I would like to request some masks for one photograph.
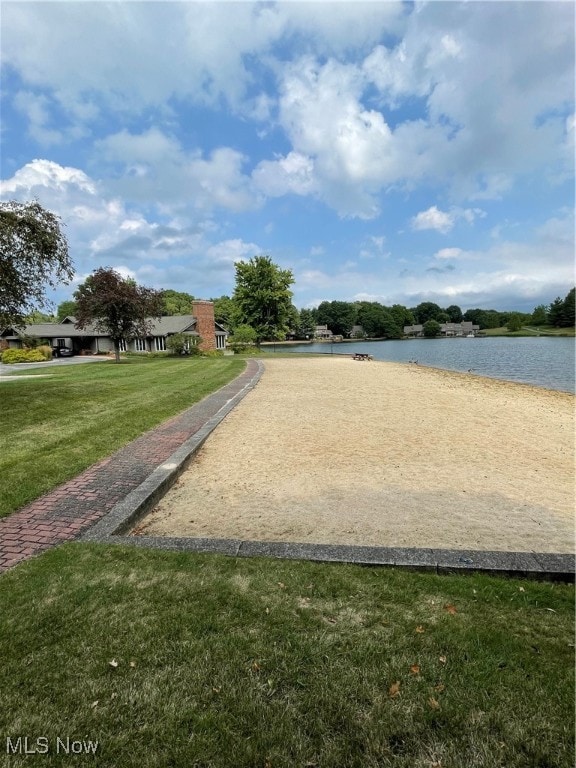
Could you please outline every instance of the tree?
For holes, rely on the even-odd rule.
[[[51,314],[44,313],[38,310],[35,310],[29,314],[26,318],[26,324],[35,324],[52,323],[56,322],[56,317]]]
[[[411,311],[404,306],[403,305],[395,304],[389,310],[397,327],[401,330],[403,330],[404,326],[415,324],[415,318]]]
[[[24,327],[26,316],[38,309],[51,309],[52,305],[46,296],[46,288],[69,283],[74,273],[68,250],[68,243],[62,231],[60,218],[42,207],[37,201],[25,203],[10,201],[0,203],[0,326]]]
[[[440,320],[440,316],[444,311],[436,304],[432,302],[423,302],[414,309],[412,311],[416,319],[419,324],[424,324],[429,320]]]
[[[510,312],[507,322],[507,327],[509,331],[513,332],[520,331],[522,327],[524,320],[524,314],[517,312]]]
[[[239,322],[251,326],[257,333],[257,343],[263,340],[283,340],[289,328],[288,322],[291,315],[292,297],[290,287],[294,281],[292,270],[282,270],[278,265],[274,264],[269,256],[259,255],[246,262],[242,261],[236,263],[236,285],[233,298],[238,308]]]
[[[564,299],[561,317],[563,327],[573,327],[575,324],[576,316],[576,289],[572,288]]]
[[[124,278],[111,268],[99,268],[92,273],[74,294],[77,305],[77,321],[75,325],[76,329],[83,329],[89,324],[93,323],[98,331],[108,334],[112,338],[117,363],[120,359],[120,342],[128,342],[137,337],[145,337],[151,333],[152,319],[162,317],[162,300],[160,292],[137,285],[133,280]]]
[[[433,338],[437,336],[440,332],[441,328],[440,324],[435,320],[432,319],[427,321],[423,325],[423,333],[426,338]]]
[[[239,311],[235,301],[227,295],[224,295],[219,298],[210,300],[214,302],[214,312],[216,321],[224,326],[228,331],[233,332],[238,322],[238,317]]]
[[[547,310],[546,306],[542,304],[535,307],[530,320],[531,324],[538,326],[547,324]]]
[[[57,310],[57,319],[59,323],[66,318],[70,316],[75,317],[77,311],[76,302],[70,300],[59,303]]]
[[[551,304],[548,311],[548,321],[552,326],[557,327],[561,327],[562,323],[562,317],[564,308],[564,304],[563,300],[558,296]]]
[[[172,289],[167,289],[159,291],[162,301],[162,315],[166,316],[185,315],[190,315],[192,312],[192,302],[195,298],[187,292],[179,292]]]
[[[339,301],[324,301],[317,307],[317,314],[318,324],[325,325],[336,335],[349,336],[357,316],[357,308],[355,304],[349,302]]]
[[[462,309],[457,305],[450,305],[445,311],[449,318],[449,322],[456,323],[461,323],[463,319]]]
[[[298,336],[300,339],[312,338],[314,334],[316,324],[314,314],[312,310],[303,308],[299,311]]]
[[[402,334],[402,329],[397,323],[390,310],[378,302],[358,302],[357,317],[357,321],[362,327],[369,337],[385,337],[400,338]]]

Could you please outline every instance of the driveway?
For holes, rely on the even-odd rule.
[[[59,358],[44,362],[36,363],[20,363],[7,365],[0,363],[0,379],[8,380],[15,377],[6,377],[6,374],[18,374],[19,377],[26,374],[26,372],[32,369],[42,368],[50,369],[56,366],[61,366],[65,365],[104,362],[110,361],[113,358],[101,356],[77,356],[79,357]],[[54,371],[46,371],[49,373]]]

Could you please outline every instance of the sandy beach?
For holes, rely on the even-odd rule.
[[[267,359],[262,379],[207,440],[181,478],[135,531],[146,535],[230,538],[253,540],[573,553],[574,548],[574,395],[409,364],[353,361],[350,357]]]

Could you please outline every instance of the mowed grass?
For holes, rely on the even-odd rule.
[[[0,476],[2,480],[0,499],[0,517],[5,516],[77,474],[92,464],[110,454],[147,430],[185,409],[230,381],[244,369],[245,361],[229,358],[130,358],[118,364],[111,362],[56,366],[25,371],[30,378],[3,382],[0,386],[2,417],[0,421]],[[31,374],[51,374],[48,378]]]
[[[126,547],[71,543],[18,566],[0,577],[1,737],[28,736],[31,744],[39,735],[49,739],[49,754],[3,757],[5,766],[69,764],[55,751],[56,738],[99,741],[96,757],[77,757],[77,764],[130,768],[202,767],[317,768],[375,767],[428,768],[571,768],[574,764],[574,594],[571,586],[481,576],[439,576],[391,569],[152,551]]]
[[[525,326],[519,331],[510,332],[505,325],[504,327],[488,329],[482,332],[489,336],[506,336],[519,337],[546,336],[569,337],[574,337],[576,329],[572,327],[557,328],[553,326],[542,326],[538,327],[532,326]]]

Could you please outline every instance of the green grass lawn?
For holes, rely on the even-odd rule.
[[[244,369],[245,361],[232,358],[144,358],[132,357],[118,364],[108,362],[29,369],[26,373],[30,378],[1,383],[2,415],[0,422],[0,476],[2,480],[0,499],[0,517],[8,514],[74,476],[92,464],[108,455],[149,429],[185,409],[230,381]],[[46,378],[32,374],[52,374]]]
[[[481,576],[441,576],[380,568],[175,553],[72,543],[24,563],[0,577],[0,689],[2,693],[0,728],[3,766],[95,765],[113,768],[221,767],[422,768],[571,768],[574,764],[574,591],[571,586]],[[5,756],[5,739],[48,737],[49,754]],[[68,758],[56,752],[56,738],[99,741],[96,758]]]
[[[527,326],[520,331],[510,332],[506,326],[498,328],[488,329],[482,332],[489,336],[533,337],[542,336],[575,337],[575,328],[558,328],[551,326],[542,326],[538,327],[532,326]]]

